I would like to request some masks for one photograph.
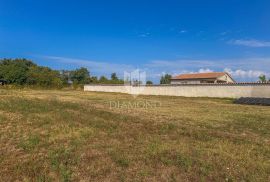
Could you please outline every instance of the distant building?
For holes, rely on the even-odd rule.
[[[201,73],[183,74],[179,75],[171,78],[171,84],[195,84],[212,83],[235,83],[234,79],[231,76],[231,75],[225,72],[212,72],[210,73]]]

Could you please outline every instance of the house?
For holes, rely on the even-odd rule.
[[[225,72],[211,72],[209,73],[201,73],[183,74],[179,75],[171,78],[171,84],[194,84],[211,83],[235,83],[234,79],[231,76],[231,75]]]

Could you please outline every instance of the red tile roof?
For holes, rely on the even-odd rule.
[[[172,78],[172,79],[176,79],[176,80],[180,79],[181,80],[196,79],[209,79],[213,78],[215,79],[224,75],[229,74],[225,72],[211,72],[209,73],[197,73],[187,74],[183,74],[173,77]]]

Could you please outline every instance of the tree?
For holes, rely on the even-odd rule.
[[[91,83],[98,83],[98,78],[96,76],[92,76],[91,79]]]
[[[107,83],[114,84],[124,84],[124,81],[123,80],[118,78],[116,74],[117,73],[112,73],[111,76],[111,80],[108,80]]]
[[[101,76],[100,79],[94,76],[91,77],[89,72],[86,68],[82,67],[78,69],[70,71],[68,70],[63,70],[59,71],[51,69],[47,67],[39,66],[29,60],[23,59],[0,59],[0,77],[1,83],[13,84],[24,85],[35,85],[45,87],[61,87],[68,84],[72,81],[74,86],[80,86],[83,84],[93,83],[114,84],[124,84],[123,80],[117,77],[116,73],[112,73],[109,81],[105,76]]]
[[[44,87],[62,87],[63,85],[63,83],[60,77],[60,73],[57,71],[51,70],[51,69],[47,67],[35,66],[31,66],[27,74],[27,76],[26,83],[29,85],[36,85]]]
[[[24,59],[2,59],[4,60],[0,60],[0,78],[4,79],[7,83],[11,84],[26,85],[24,84],[31,85],[36,85],[44,87],[60,87],[64,84],[60,77],[60,73],[47,67],[45,67],[39,66],[33,63],[32,61]]]
[[[167,74],[166,74],[162,76],[160,80],[160,84],[170,84],[171,75]]]
[[[102,84],[108,83],[108,79],[104,76],[101,76],[99,80],[99,83],[104,83]]]
[[[153,82],[149,80],[145,83],[148,85],[152,85],[153,83]]]
[[[85,84],[90,83],[90,75],[88,70],[86,69],[88,68],[81,67],[80,69],[76,69],[76,70],[71,72],[71,79],[74,83],[81,84]]]
[[[266,76],[264,75],[260,75],[259,78],[262,83],[268,82],[267,81]]]
[[[26,83],[25,82],[27,78],[27,73],[31,66],[36,66],[33,62],[25,59],[2,59],[4,60],[0,60],[0,78],[4,79],[8,82],[7,83],[13,84],[17,84],[21,85]]]
[[[115,74],[117,73],[112,73],[111,76],[111,80],[117,81],[118,79],[117,75]]]

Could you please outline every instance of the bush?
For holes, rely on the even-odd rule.
[[[4,60],[0,60],[0,79],[4,79],[9,84],[11,84],[19,86],[26,85],[30,86],[33,85],[43,87],[56,87],[58,88],[63,86],[63,82],[60,77],[60,73],[47,67],[45,67],[39,66],[33,63],[32,61],[24,59],[2,59]]]

